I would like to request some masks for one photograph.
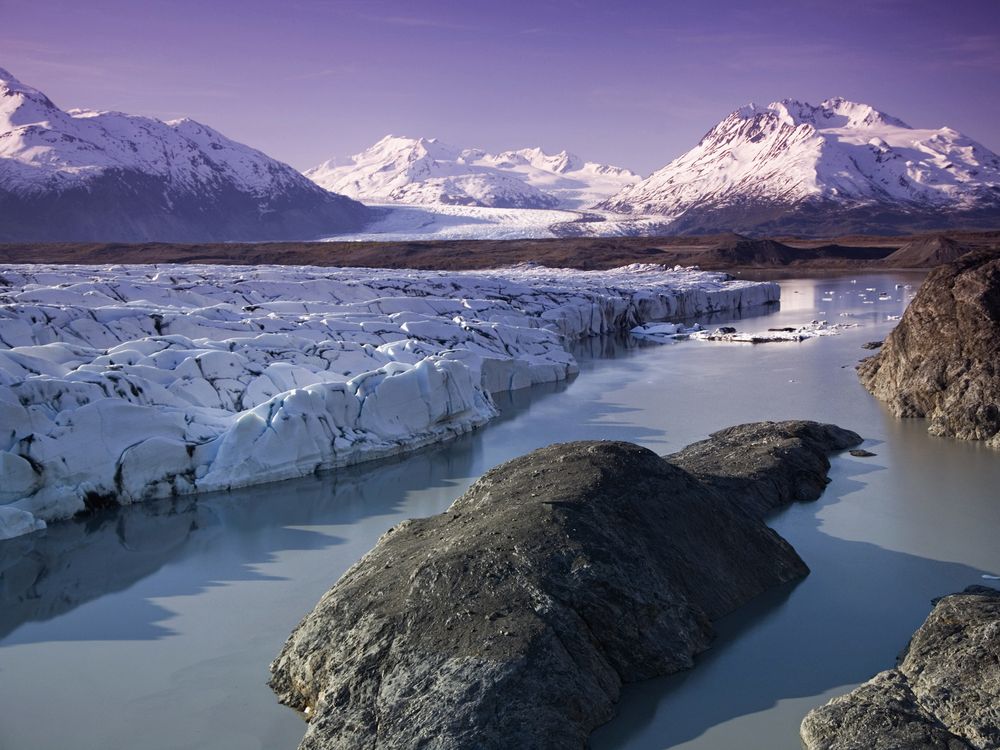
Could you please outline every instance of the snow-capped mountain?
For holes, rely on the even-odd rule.
[[[0,239],[10,241],[118,240],[125,241],[168,240],[180,241],[301,239],[361,228],[373,212],[356,202],[321,189],[292,168],[188,118],[167,122],[115,112],[61,110],[46,96],[0,68]]]
[[[732,113],[705,135],[698,145],[643,181],[624,189],[599,207],[621,213],[665,216],[671,232],[752,231],[834,232],[881,231],[975,223],[996,224],[1000,218],[1000,156],[951,128],[917,129],[870,106],[835,97],[816,106],[788,99],[762,107],[751,104]]]
[[[460,149],[445,144],[436,139],[395,137],[390,134],[363,152],[346,159],[333,159],[305,172],[306,176],[324,188],[361,200],[380,203],[438,204],[504,208],[584,208],[598,202],[639,181],[640,177],[626,169],[584,161],[565,151],[550,155],[537,148],[508,151],[494,155],[479,149]]]

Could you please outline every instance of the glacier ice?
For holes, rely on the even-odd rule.
[[[90,507],[274,481],[386,456],[458,435],[484,424],[498,413],[489,394],[567,378],[578,368],[563,344],[577,338],[629,330],[646,322],[743,309],[778,300],[778,285],[737,280],[723,274],[645,264],[592,273],[527,265],[493,271],[452,272],[262,266],[81,266],[7,265],[0,272],[0,539],[33,531],[46,521],[67,517]]]

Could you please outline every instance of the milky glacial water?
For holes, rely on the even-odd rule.
[[[141,748],[145,750],[295,748],[305,728],[298,716],[278,705],[266,685],[267,667],[292,629],[328,587],[392,525],[405,518],[438,513],[490,466],[551,442],[579,439],[627,439],[667,454],[726,425],[763,419],[808,418],[834,422],[862,433],[875,458],[835,457],[829,487],[820,501],[791,507],[770,519],[813,570],[805,580],[765,595],[718,624],[719,638],[692,671],[625,687],[617,718],[593,735],[593,748],[799,749],[798,724],[809,709],[886,669],[928,612],[931,598],[983,581],[983,573],[1000,573],[1000,454],[982,446],[929,436],[922,422],[895,420],[859,386],[853,367],[867,353],[860,344],[885,337],[912,292],[894,286],[919,283],[919,276],[877,275],[783,280],[781,312],[737,322],[751,330],[804,323],[818,317],[861,325],[840,335],[803,342],[759,345],[698,342],[640,346],[620,339],[590,340],[577,347],[583,372],[571,382],[498,397],[504,416],[477,433],[393,462],[233,492],[144,504],[64,523],[32,536],[0,543],[0,748],[10,750]],[[892,299],[882,302],[868,288],[888,291]]]

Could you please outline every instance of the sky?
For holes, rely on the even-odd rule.
[[[872,105],[917,127],[953,127],[1000,152],[1000,0],[796,0],[788,3],[747,0],[425,0],[285,0],[0,0],[0,66],[49,95],[59,106],[117,110],[166,119],[189,116],[300,169],[362,150],[386,134],[435,137],[457,146],[492,150],[539,146],[550,152],[567,148],[585,159],[620,165],[648,175],[694,145],[714,124],[744,103],[794,98],[815,103],[837,95]]]

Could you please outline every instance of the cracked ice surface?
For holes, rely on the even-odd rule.
[[[0,266],[0,539],[25,533],[89,507],[273,481],[389,455],[452,437],[484,424],[497,413],[489,393],[567,378],[577,366],[563,345],[567,340],[630,329],[644,322],[746,308],[778,300],[778,285],[733,280],[725,274],[641,264],[598,273],[524,266],[475,273],[259,266],[19,266]]]

